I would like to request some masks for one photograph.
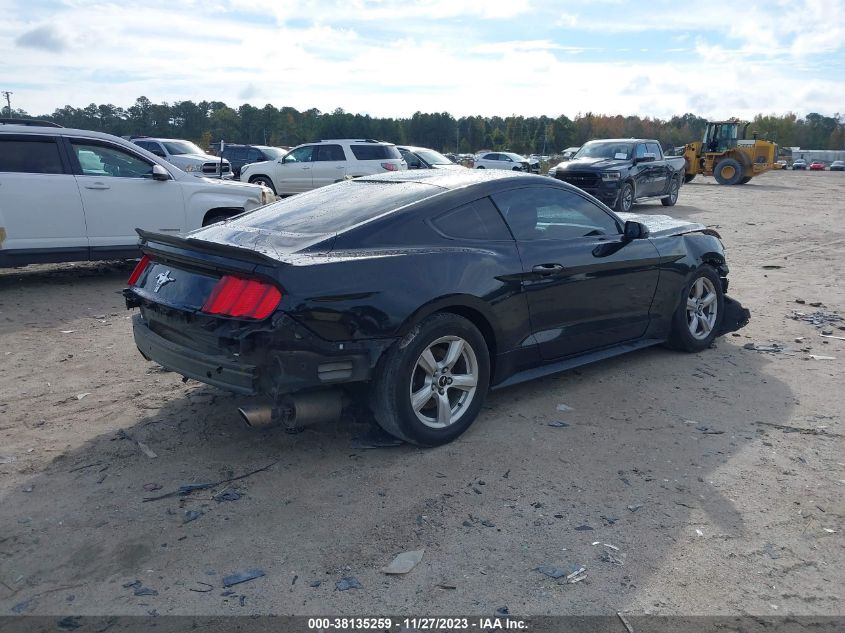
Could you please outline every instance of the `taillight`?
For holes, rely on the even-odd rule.
[[[276,309],[282,297],[281,293],[275,286],[255,280],[250,280],[233,276],[225,275],[216,284],[202,308],[202,312],[234,317],[242,317],[259,320],[267,317]]]
[[[146,255],[143,255],[142,257],[131,274],[127,282],[128,286],[133,286],[137,282],[141,275],[147,267],[150,262],[150,258]]]
[[[388,171],[398,171],[398,166],[394,163],[389,163],[385,162],[387,163],[381,163],[381,167]]]

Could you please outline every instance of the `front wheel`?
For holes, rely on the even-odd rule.
[[[623,186],[618,197],[614,208],[617,212],[628,213],[632,208],[634,200],[634,190],[633,186],[630,182],[626,182]]]
[[[267,187],[273,190],[274,194],[278,193],[277,192],[272,180],[272,179],[267,176],[260,175],[258,176],[251,177],[249,181],[251,184],[255,184]]]
[[[739,162],[732,158],[724,158],[717,163],[714,169],[714,176],[718,183],[724,185],[737,185],[743,177],[743,169]]]
[[[661,199],[662,205],[667,207],[674,206],[676,203],[678,198],[680,185],[679,178],[673,178],[671,184],[670,183],[669,195]]]
[[[487,392],[490,376],[489,352],[483,336],[470,321],[460,316],[448,313],[438,313],[422,321],[407,335],[388,350],[377,367],[377,375],[372,385],[371,408],[378,424],[388,433],[408,442],[424,446],[434,446],[447,443],[455,439],[471,425],[479,413]]]
[[[684,289],[680,303],[673,316],[670,336],[668,342],[670,347],[690,352],[697,352],[708,348],[717,335],[723,317],[724,297],[721,280],[715,270],[711,266],[704,264],[697,269]]]

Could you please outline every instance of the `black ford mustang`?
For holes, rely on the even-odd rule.
[[[354,179],[302,194],[179,237],[139,231],[143,256],[125,291],[128,307],[141,307],[134,319],[134,338],[143,356],[185,376],[241,394],[263,396],[267,406],[240,410],[247,421],[260,426],[294,414],[305,418],[334,410],[343,384],[368,382],[370,407],[378,423],[392,435],[420,445],[437,445],[454,439],[476,419],[489,388],[501,387],[663,342],[686,351],[702,351],[720,334],[744,326],[749,312],[726,296],[728,268],[718,234],[700,225],[655,215],[615,214],[597,200],[567,184],[544,177],[489,170],[425,170]]]

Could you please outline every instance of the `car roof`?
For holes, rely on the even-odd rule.
[[[515,184],[549,184],[569,186],[561,181],[542,176],[507,170],[486,170],[466,169],[464,170],[411,170],[392,172],[371,176],[360,177],[354,180],[377,182],[394,182],[399,183],[406,182],[438,186],[445,189],[454,190],[477,184],[494,181],[511,181]]]

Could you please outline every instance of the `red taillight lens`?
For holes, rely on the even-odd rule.
[[[228,275],[221,278],[217,283],[203,306],[202,311],[207,313],[235,317],[243,317],[260,320],[270,315],[277,307],[282,297],[281,292],[273,285],[254,280],[250,280]]]
[[[139,278],[150,262],[150,258],[145,254],[138,263],[129,278],[127,284],[131,286],[135,285]]]
[[[398,171],[398,168],[399,169],[397,165],[393,163],[381,163],[381,167],[388,171]]]

